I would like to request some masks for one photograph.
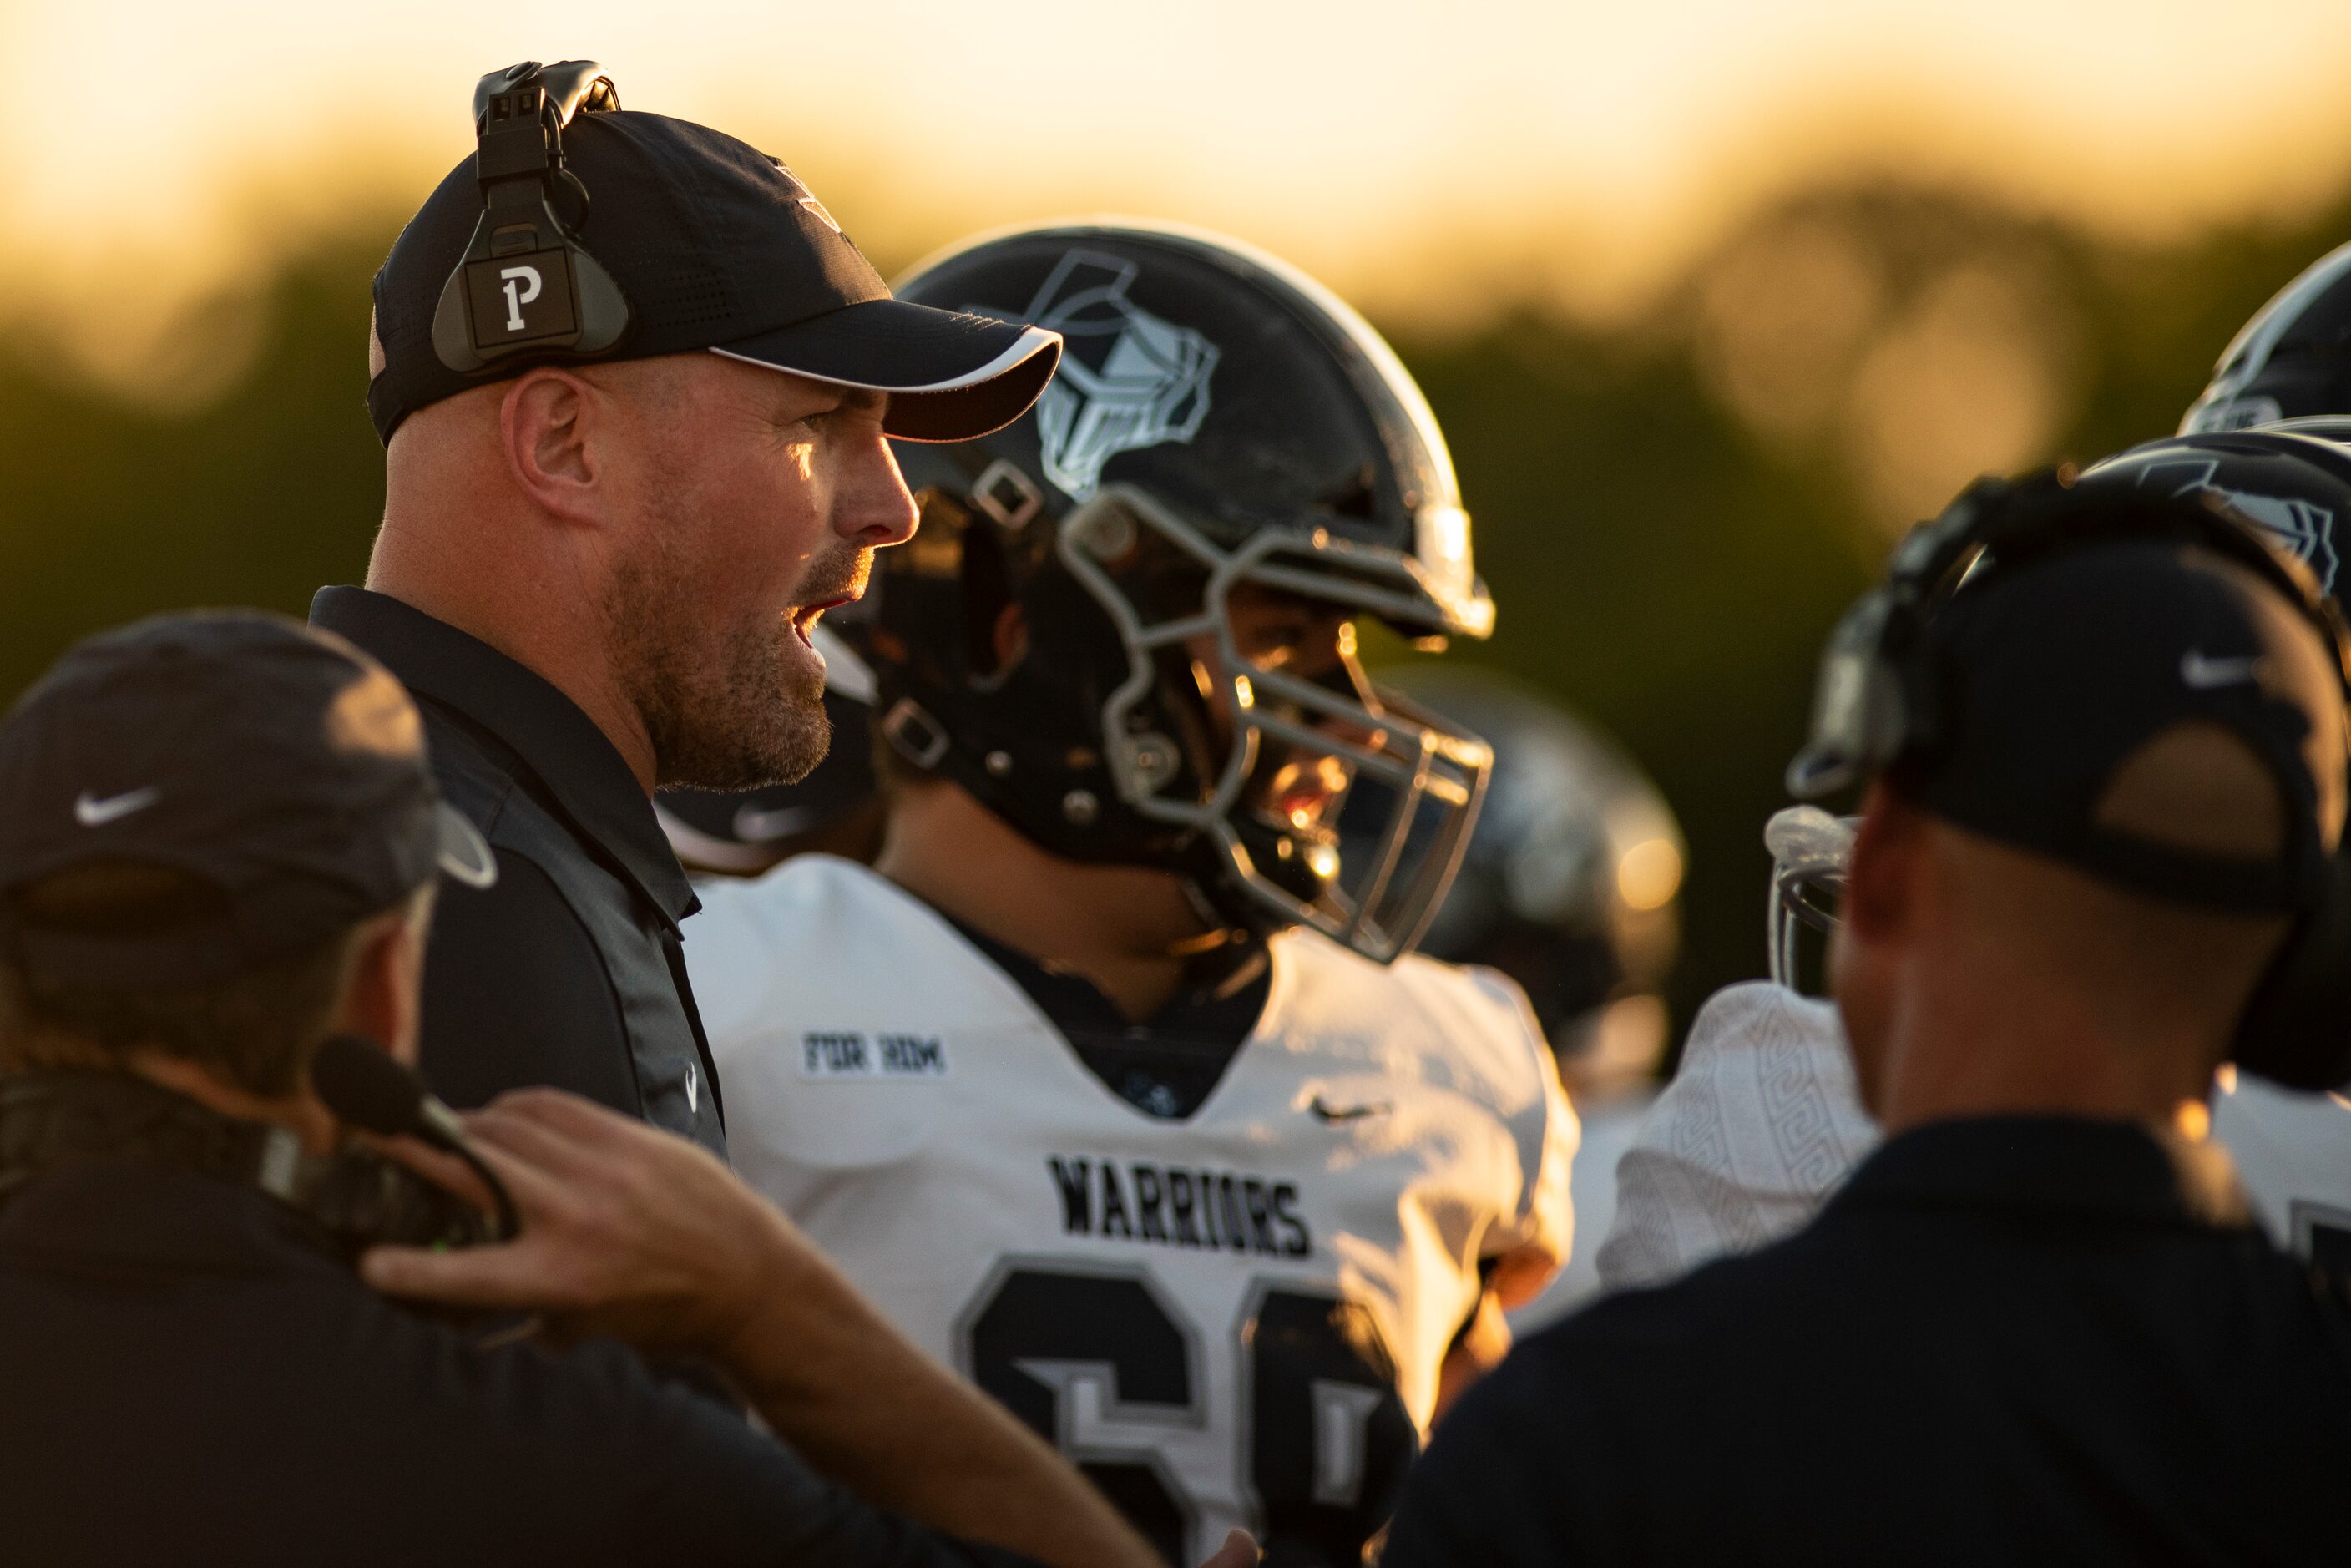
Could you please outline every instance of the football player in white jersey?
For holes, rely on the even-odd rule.
[[[1493,620],[1444,443],[1420,393],[1386,345],[1348,307],[1284,265],[1211,235],[1098,223],[997,235],[926,263],[898,297],[1007,309],[1065,335],[1065,368],[1039,410],[989,441],[900,451],[925,512],[916,539],[886,556],[849,635],[872,669],[890,827],[875,869],[810,854],[751,882],[709,884],[688,957],[726,1091],[732,1158],[910,1335],[989,1390],[1079,1462],[1173,1562],[1195,1561],[1236,1524],[1256,1532],[1274,1563],[1357,1563],[1444,1396],[1508,1343],[1500,1311],[1536,1293],[1568,1252],[1574,1122],[1523,994],[1499,974],[1446,967],[1410,951],[1457,867],[1490,760],[1481,741],[1370,684],[1355,658],[1359,616],[1423,643],[1487,635]],[[1343,802],[1380,821],[1364,852],[1341,853],[1336,818]]]
[[[1590,1241],[1606,1234],[1614,1203],[1614,1171],[1658,1088],[1657,1071],[1669,1040],[1667,1008],[1661,993],[1679,945],[1678,895],[1687,852],[1678,823],[1662,793],[1615,740],[1553,698],[1493,671],[1446,661],[1406,664],[1382,672],[1383,681],[1480,736],[1495,753],[1488,791],[1460,868],[1417,950],[1453,964],[1489,966],[1523,988],[1555,1054],[1581,1135],[1570,1177],[1578,1230]],[[1512,1332],[1521,1334],[1576,1307],[1599,1287],[1590,1245],[1580,1245],[1541,1297],[1511,1313]],[[1343,818],[1343,850],[1355,836],[1358,813]]]
[[[1815,808],[1795,807],[1774,816],[1765,835],[1775,863],[1769,937],[1771,979],[1731,985],[1711,998],[1693,1022],[1677,1076],[1658,1098],[1616,1170],[1617,1206],[1595,1261],[1604,1291],[1663,1284],[1719,1255],[1753,1249],[1800,1228],[1876,1144],[1878,1132],[1863,1109],[1836,1009],[1801,993],[1801,931],[1831,927],[1852,831]],[[2259,380],[2263,365],[2240,352],[2246,340],[2265,341],[2259,316],[2224,358],[2214,386],[2189,413],[2217,422],[2222,430],[2146,443],[2088,470],[2083,479],[2218,494],[2303,560],[2331,592],[2337,588],[2339,521],[2351,516],[2351,449],[2312,418],[2264,428],[2229,428],[2227,392],[2269,400],[2309,387],[2306,380]],[[2351,1285],[2351,1101],[2322,1088],[2332,1075],[2295,1071],[2299,1087],[2283,1087],[2231,1065],[2220,1069],[2209,1104],[2209,1133],[2228,1148],[2256,1217],[2273,1241]],[[2351,324],[2351,248],[2314,268],[2343,285],[2334,304],[2345,331]],[[2328,292],[2298,285],[2280,298],[2306,304]],[[2304,377],[2331,373],[2331,361],[2318,356],[2299,368]],[[2339,1011],[2351,1033],[2351,977],[2346,977]],[[2294,338],[2282,325],[2265,338]]]

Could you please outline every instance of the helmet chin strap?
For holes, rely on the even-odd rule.
[[[1235,911],[1217,896],[1222,883],[1204,880],[1196,873],[1186,873],[1180,881],[1185,897],[1205,927],[1200,934],[1175,944],[1168,949],[1171,956],[1188,956],[1255,936],[1273,935],[1249,918],[1237,918]]]
[[[1228,925],[1220,925],[1173,944],[1167,949],[1168,956],[1189,959],[1247,940],[1251,934],[1243,929]],[[1193,885],[1187,881],[1186,887],[1188,892]]]

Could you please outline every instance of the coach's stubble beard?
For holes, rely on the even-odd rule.
[[[726,625],[714,622],[703,572],[679,546],[680,532],[656,527],[646,547],[615,573],[603,607],[617,671],[627,685],[653,750],[657,786],[732,791],[799,781],[822,762],[831,739],[820,666],[786,617],[755,612]],[[847,546],[813,559],[794,595],[796,603],[818,603],[862,589],[871,552]]]

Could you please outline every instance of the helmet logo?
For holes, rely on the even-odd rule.
[[[1095,494],[1104,464],[1119,453],[1192,441],[1210,407],[1209,381],[1221,351],[1198,332],[1145,311],[1126,297],[1140,267],[1131,261],[1102,253],[1073,249],[1063,256],[1019,318],[1061,334],[1066,341],[1061,366],[1037,405],[1044,470],[1050,481],[1074,499],[1083,501]],[[1005,315],[1001,309],[974,306],[975,312]]]
[[[2179,434],[2228,434],[2274,423],[2283,417],[2281,403],[2274,398],[2254,395],[2218,398],[2209,402],[2201,401],[2190,409]]]
[[[2332,595],[2341,563],[2333,538],[2335,512],[2299,497],[2264,495],[2231,489],[2213,482],[2220,464],[2216,461],[2152,464],[2148,471],[2184,473],[2187,476],[2173,493],[2183,496],[2200,490],[2211,490],[2259,526],[2277,545],[2311,568],[2324,591]]]

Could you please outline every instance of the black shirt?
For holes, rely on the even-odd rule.
[[[1065,1039],[1089,1071],[1135,1108],[1159,1120],[1186,1120],[1204,1103],[1261,1018],[1270,989],[1270,956],[1262,940],[1226,943],[1187,964],[1184,987],[1147,1020],[1134,1024],[1090,979],[1063,965],[1033,957],[940,912],[945,919],[1019,987]]]
[[[438,1093],[458,1106],[479,1105],[507,1089],[541,1083],[567,1089],[726,1153],[720,1102],[707,1046],[684,968],[679,923],[699,905],[642,788],[616,748],[583,711],[544,678],[477,640],[392,598],[351,588],[326,588],[313,600],[311,623],[345,637],[380,660],[410,688],[426,719],[433,767],[446,797],[475,823],[498,854],[499,880],[484,892],[444,883],[438,904],[425,967],[421,1067]]]
[[[703,1397],[655,1380],[630,1353],[607,1342],[559,1354],[528,1343],[479,1350],[451,1327],[413,1313],[367,1291],[307,1219],[255,1190],[172,1170],[91,1165],[46,1175],[0,1209],[0,1560],[51,1567],[152,1563],[465,1565],[946,1565],[1017,1561],[940,1539],[864,1503],[811,1472],[792,1452]]]
[[[2351,1333],[2345,1316],[2252,1227],[2218,1146],[2167,1143],[2132,1124],[2017,1117],[1942,1122],[1896,1136],[1862,1166],[1808,1229],[1755,1254],[1717,1262],[1666,1287],[1612,1297],[1530,1339],[1448,1416],[1407,1485],[1383,1566],[1642,1563],[2229,1563],[2351,1561]]]

